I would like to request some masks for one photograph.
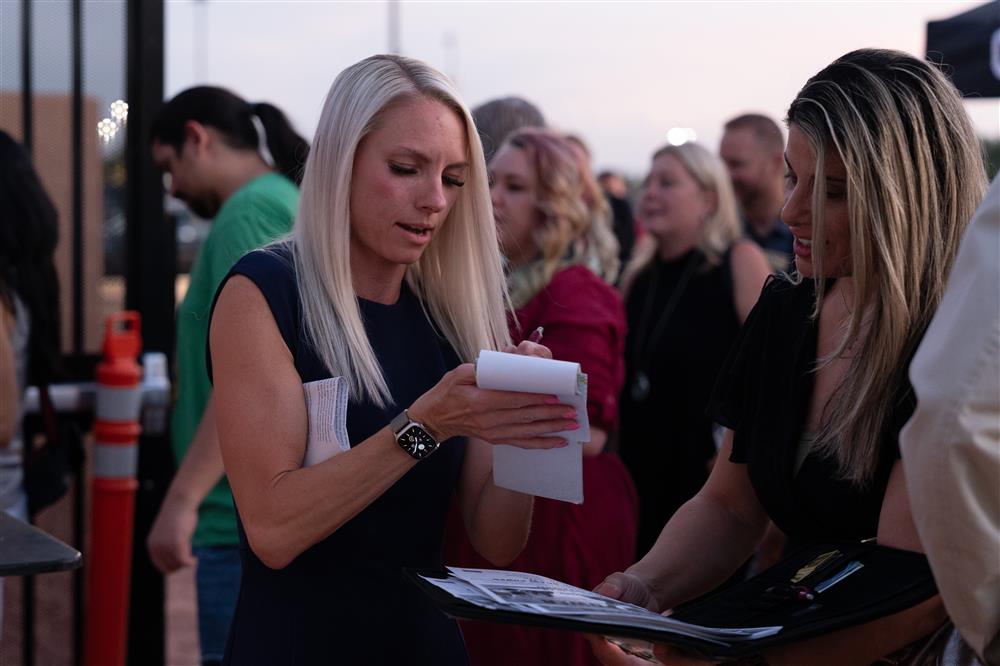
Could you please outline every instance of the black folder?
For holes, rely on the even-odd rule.
[[[485,608],[456,597],[423,579],[448,577],[446,570],[408,570],[409,577],[447,614],[456,618],[556,628],[620,638],[673,644],[694,655],[712,658],[733,658],[758,652],[770,646],[797,641],[863,623],[904,610],[932,597],[937,591],[927,559],[923,554],[866,543],[826,542],[803,547],[773,567],[747,580],[719,590],[677,607],[670,617],[693,624],[723,628],[782,626],[781,630],[770,636],[756,639],[718,642],[678,635],[670,631],[605,623],[524,611]],[[817,590],[849,568],[857,569],[822,591]]]

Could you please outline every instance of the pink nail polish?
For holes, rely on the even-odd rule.
[[[572,411],[565,412],[563,415],[564,418],[569,419],[576,419],[578,413],[574,410],[570,410]]]
[[[566,428],[564,429],[569,430],[575,430],[580,428],[580,424],[575,422],[573,422]]]
[[[545,402],[549,404],[559,404],[560,402],[558,398],[554,396],[550,396],[546,398]]]

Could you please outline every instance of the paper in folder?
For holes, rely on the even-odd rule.
[[[482,350],[476,364],[476,381],[479,388],[555,395],[563,403],[575,407],[580,429],[551,433],[567,440],[570,445],[559,449],[532,450],[506,445],[493,446],[493,467],[494,483],[498,486],[533,495],[577,503],[583,503],[582,472],[582,443],[590,441],[590,430],[587,412],[587,377],[576,363],[516,354]]]
[[[410,570],[406,573],[442,611],[456,618],[554,628],[607,636],[615,643],[634,654],[652,653],[651,642],[673,644],[689,654],[715,663],[762,652],[766,648],[808,639],[897,613],[931,598],[937,590],[929,563],[923,554],[873,544],[847,541],[825,541],[802,546],[774,566],[746,580],[728,585],[678,606],[665,616],[534,574],[509,571],[458,568]]]

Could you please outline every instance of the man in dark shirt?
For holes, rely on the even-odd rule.
[[[792,235],[779,216],[784,199],[784,141],[780,128],[771,118],[758,114],[743,114],[725,123],[720,149],[720,156],[727,166],[742,211],[745,234],[761,246],[775,270],[791,270],[793,264]]]
[[[598,174],[597,181],[606,197],[611,209],[613,230],[619,244],[619,257],[622,269],[626,265],[631,257],[635,243],[640,238],[642,231],[635,220],[631,205],[628,200],[628,186],[623,176],[617,172],[606,170]]]

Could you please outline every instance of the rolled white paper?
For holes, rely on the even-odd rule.
[[[533,393],[544,393],[556,395],[571,395],[576,393],[580,367],[578,363],[569,362],[524,355],[481,350],[476,366],[476,376],[477,384],[480,388]]]

